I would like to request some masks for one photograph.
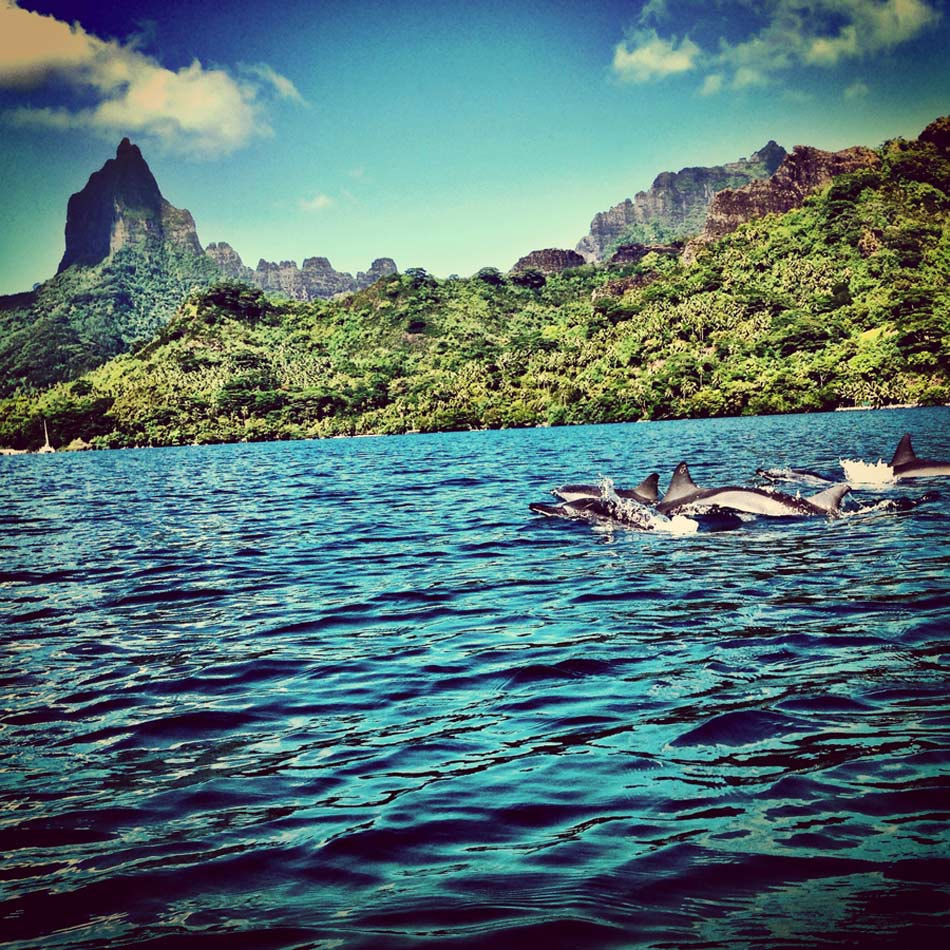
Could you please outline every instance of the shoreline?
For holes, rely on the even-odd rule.
[[[900,404],[894,404],[879,406],[840,406],[835,408],[833,412],[858,411],[887,410],[900,409],[922,408],[921,404],[912,403],[904,403]]]
[[[0,446],[0,457],[49,454],[72,454],[80,452],[96,452],[197,447],[202,448],[216,445],[267,444],[282,442],[319,441],[338,439],[381,438],[387,436],[432,435],[480,431],[502,431],[533,428],[569,428],[582,425],[620,425],[650,422],[678,422],[735,418],[758,418],[754,415],[744,416],[734,416],[684,417],[675,419],[639,419],[608,423],[578,423],[554,424],[543,422],[532,425],[501,427],[496,428],[484,427],[464,429],[450,429],[426,431],[416,430],[394,433],[357,433],[350,435],[339,434],[293,439],[269,439],[210,442],[187,442],[164,445],[145,445],[96,447],[86,443],[75,445],[75,441],[59,449],[48,451],[22,449]],[[909,403],[881,406],[840,406],[833,409],[810,412],[772,413],[762,417],[789,415],[817,415],[836,412],[898,410],[950,407],[950,403],[939,403],[932,405]]]

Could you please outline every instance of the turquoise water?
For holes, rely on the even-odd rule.
[[[844,518],[752,522],[735,531],[681,536],[599,528],[535,516],[526,507],[556,485],[608,476],[628,487],[685,459],[699,484],[749,483],[756,468],[790,465],[840,474],[839,458],[887,459],[906,430],[921,457],[950,458],[950,409],[932,409],[0,458],[0,852],[0,942],[9,947],[329,947],[510,946],[697,947],[930,946],[943,941],[950,921],[950,557],[950,484],[906,485],[852,493]],[[935,487],[945,494],[911,511],[866,510],[878,499],[918,496]]]

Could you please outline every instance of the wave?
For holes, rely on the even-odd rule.
[[[846,481],[853,487],[865,488],[870,487],[885,487],[895,484],[894,472],[891,466],[879,459],[876,463],[869,463],[859,460],[841,458],[839,462],[844,472]]]

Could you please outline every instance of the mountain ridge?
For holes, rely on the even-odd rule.
[[[715,193],[727,187],[736,187],[754,180],[771,176],[787,155],[786,151],[772,139],[748,158],[718,166],[687,166],[677,172],[665,171],[656,176],[650,189],[638,192],[633,199],[628,198],[605,211],[597,213],[592,220],[589,233],[578,242],[575,249],[589,262],[606,260],[618,246],[625,244],[668,244],[674,241],[692,237],[702,229],[706,211]]]
[[[301,270],[291,261],[278,264],[261,260],[257,269],[245,268],[235,250],[223,242],[202,247],[192,213],[171,204],[164,196],[139,147],[124,136],[114,154],[68,199],[64,232],[66,246],[55,275],[30,290],[0,297],[0,396],[23,387],[42,387],[79,375],[153,335],[173,314],[189,293],[229,276],[252,283],[267,291],[303,301],[354,292],[397,269],[391,258],[379,258],[356,276],[334,270],[325,257],[307,257]]]
[[[281,293],[293,299],[307,301],[319,298],[326,298],[363,289],[382,277],[398,271],[394,260],[387,257],[374,259],[366,272],[360,271],[355,275],[335,270],[327,258],[318,256],[305,258],[300,269],[292,259],[274,263],[261,258],[255,269],[245,265],[237,251],[227,242],[211,242],[204,251],[228,278],[247,282],[266,291]]]
[[[470,278],[435,279],[419,268],[385,277],[364,290],[332,301],[278,302],[257,289],[231,281],[194,294],[148,343],[93,370],[77,381],[0,401],[0,444],[25,449],[42,445],[45,419],[54,443],[106,447],[202,443],[828,410],[842,407],[948,403],[950,393],[950,118],[930,124],[917,140],[885,142],[868,162],[798,195],[795,208],[755,218],[707,245],[691,264],[662,244],[630,248],[628,262],[612,268],[584,265],[546,274],[485,269]]]
[[[854,146],[834,152],[829,152],[809,146],[796,145],[769,178],[757,180],[737,189],[725,188],[714,195],[708,208],[703,230],[687,243],[684,255],[685,262],[693,261],[702,247],[727,235],[743,224],[769,214],[781,214],[801,205],[808,196],[840,175],[880,165],[880,158],[872,149],[862,146]]]
[[[165,199],[139,148],[126,137],[118,145],[116,155],[91,175],[83,189],[71,195],[67,205],[65,232],[65,250],[57,270],[58,275],[71,266],[94,266],[126,247],[135,247],[149,254],[166,242],[197,255],[203,253],[193,217],[187,209],[178,209]]]

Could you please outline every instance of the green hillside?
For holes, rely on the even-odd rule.
[[[798,210],[753,221],[702,253],[693,265],[649,254],[640,264],[623,268],[584,267],[545,279],[537,272],[507,277],[490,268],[469,279],[436,280],[418,268],[386,278],[345,300],[304,304],[272,302],[259,291],[229,283],[195,294],[153,340],[70,383],[0,401],[0,445],[39,445],[45,416],[55,445],[81,439],[97,446],[164,444],[686,417],[828,409],[846,405],[947,402],[950,398],[950,160],[940,137],[928,142],[891,142],[880,149],[881,166],[840,177]]]
[[[141,249],[126,246],[95,267],[71,266],[29,293],[0,297],[0,395],[10,395],[18,390],[44,388],[60,380],[74,378],[150,337],[171,318],[191,289],[207,287],[221,276],[218,268],[210,258],[168,244]]]

